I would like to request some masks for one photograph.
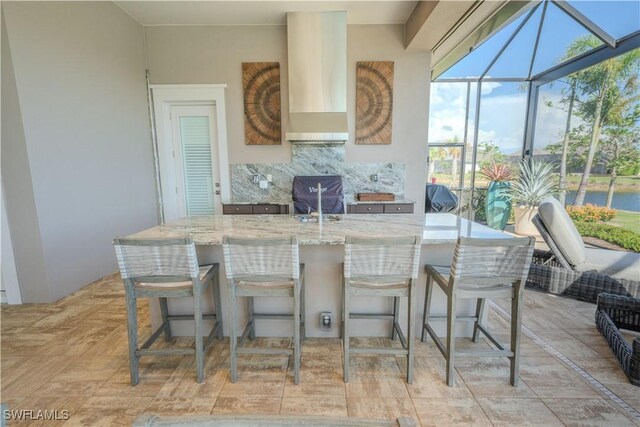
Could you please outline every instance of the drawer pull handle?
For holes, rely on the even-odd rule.
[[[267,207],[265,207],[264,210],[267,211],[270,209]]]
[[[238,211],[241,209],[238,207],[236,207],[235,210]]]
[[[371,209],[372,208],[368,207],[367,210],[370,211]]]
[[[397,207],[396,210],[399,211],[402,209],[399,207]]]

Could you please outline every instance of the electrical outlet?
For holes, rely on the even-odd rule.
[[[321,312],[320,315],[320,325],[321,329],[326,330],[330,330],[332,327],[332,313],[330,312]]]
[[[371,176],[372,181],[374,182],[378,182],[379,178],[378,174],[375,174]]]
[[[257,174],[252,176],[252,181],[254,184],[258,184],[260,180],[259,174],[258,176]]]
[[[272,182],[273,180],[273,178],[271,174],[267,174],[269,175],[266,175],[266,179],[268,182]]]

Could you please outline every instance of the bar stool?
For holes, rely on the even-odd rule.
[[[451,267],[425,265],[427,281],[423,319],[422,342],[427,338],[425,332],[429,334],[446,360],[446,381],[449,386],[454,385],[454,364],[456,356],[508,357],[510,361],[510,383],[515,387],[519,381],[519,356],[524,288],[529,269],[531,264],[535,241],[534,237],[495,239],[484,239],[459,237],[457,242]],[[486,298],[511,298],[511,342],[508,350],[491,335],[481,323]],[[490,350],[455,352],[455,327],[456,321],[474,321],[473,341],[477,342],[480,331],[498,348]],[[434,280],[447,296],[447,316],[430,316],[430,309]],[[457,299],[477,299],[475,316],[456,316]],[[429,323],[432,319],[447,319],[447,330],[446,347],[437,335]]]
[[[418,273],[421,244],[420,236],[388,238],[363,238],[347,236],[345,240],[343,316],[344,382],[349,382],[349,360],[351,354],[367,353],[393,355],[407,355],[407,383],[413,383],[413,364],[415,325],[415,303],[414,299],[415,283]],[[387,319],[392,321],[392,340],[399,336],[403,349],[376,348],[351,348],[349,325],[351,319]],[[350,298],[359,296],[380,297],[394,297],[394,308],[392,314],[350,313]],[[400,297],[408,297],[408,330],[406,340],[398,322],[399,314]]]
[[[230,343],[231,381],[236,382],[238,377],[237,368],[237,354],[262,354],[275,355],[280,354],[293,355],[294,363],[294,381],[297,385],[300,380],[301,343],[305,336],[304,325],[304,265],[299,263],[299,249],[297,237],[261,239],[245,238],[236,238],[225,236],[223,240],[223,246],[226,274],[230,288]],[[247,337],[251,340],[255,338],[255,319],[293,319],[293,349],[265,349],[242,347]],[[254,297],[291,297],[293,301],[293,314],[262,314],[254,312]],[[238,297],[249,297],[249,322],[238,340],[237,328]]]
[[[193,240],[189,237],[178,239],[143,239],[115,238],[114,244],[122,279],[124,283],[127,308],[128,334],[131,384],[136,385],[139,381],[139,357],[144,356],[195,354],[197,383],[204,382],[204,357],[215,336],[219,339],[223,338],[219,284],[219,264],[199,266]],[[138,348],[137,298],[159,298],[160,307],[163,324]],[[163,332],[166,341],[172,340],[171,320],[193,319],[195,324],[194,338],[195,342],[194,348],[149,349]],[[169,315],[167,298],[193,297],[193,315]],[[215,301],[215,314],[203,315],[201,305],[202,293],[210,285]],[[203,319],[215,319],[215,323],[207,338],[203,341]]]

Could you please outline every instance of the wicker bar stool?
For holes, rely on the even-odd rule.
[[[219,287],[219,264],[199,266],[194,243],[191,238],[171,239],[143,239],[115,238],[114,244],[122,279],[124,283],[126,296],[131,384],[136,385],[139,381],[139,357],[146,356],[195,354],[197,382],[201,383],[204,378],[204,357],[215,337],[222,339],[221,301]],[[142,345],[138,346],[137,298],[158,298],[163,322],[160,326]],[[149,349],[163,332],[166,341],[172,340],[171,321],[193,319],[195,324],[194,338],[195,342],[194,348]],[[169,315],[167,298],[193,297],[193,315]],[[216,314],[203,315],[201,301],[203,292],[209,285],[213,291]],[[203,339],[203,319],[215,319],[214,326],[204,341]]]
[[[301,343],[305,336],[304,323],[304,265],[299,263],[299,249],[297,237],[261,239],[224,237],[223,243],[226,276],[229,280],[230,292],[230,343],[231,381],[236,382],[238,377],[237,368],[237,358],[239,354],[262,354],[273,355],[284,354],[293,356],[294,364],[294,381],[297,385],[300,380]],[[293,319],[293,349],[264,349],[243,347],[245,340],[255,338],[255,319]],[[293,314],[263,314],[254,312],[254,297],[291,297],[293,301]],[[238,297],[249,297],[249,321],[240,338],[237,332],[237,321]]]
[[[534,237],[495,239],[483,239],[459,237],[457,242],[451,267],[425,265],[427,281],[423,319],[422,339],[424,343],[427,332],[434,340],[437,347],[446,359],[446,381],[449,386],[454,385],[454,365],[456,357],[478,356],[483,357],[508,357],[510,361],[510,384],[516,386],[519,381],[519,356],[524,288],[532,259],[535,241]],[[492,336],[480,322],[486,298],[511,298],[511,341],[508,350]],[[480,331],[498,348],[490,350],[455,352],[455,327],[456,321],[474,321],[473,341],[477,342]],[[447,296],[447,316],[430,316],[430,309],[434,280]],[[477,299],[475,316],[456,316],[457,299]],[[428,322],[432,320],[446,318],[447,323],[446,347]]]
[[[418,272],[421,244],[421,236],[389,238],[362,238],[347,236],[345,242],[344,273],[343,320],[344,381],[349,382],[349,362],[351,354],[367,353],[393,355],[407,355],[407,383],[413,383],[413,364],[415,325],[415,281],[418,276]],[[399,338],[403,349],[379,348],[353,348],[350,344],[350,319],[387,319],[392,321],[391,339]],[[359,296],[394,297],[394,308],[392,314],[350,313],[350,298]],[[408,297],[408,329],[406,339],[398,322],[399,316],[400,297]]]

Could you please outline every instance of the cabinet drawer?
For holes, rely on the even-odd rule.
[[[384,204],[357,204],[353,206],[353,213],[359,214],[363,214],[384,213]]]
[[[224,205],[223,208],[223,214],[252,214],[252,206],[250,205]]]
[[[280,206],[278,205],[266,204],[255,204],[257,205],[253,205],[253,208],[252,213],[255,214],[280,214]]]
[[[414,205],[410,203],[404,203],[400,204],[385,204],[384,207],[384,213],[413,213],[414,211]]]

